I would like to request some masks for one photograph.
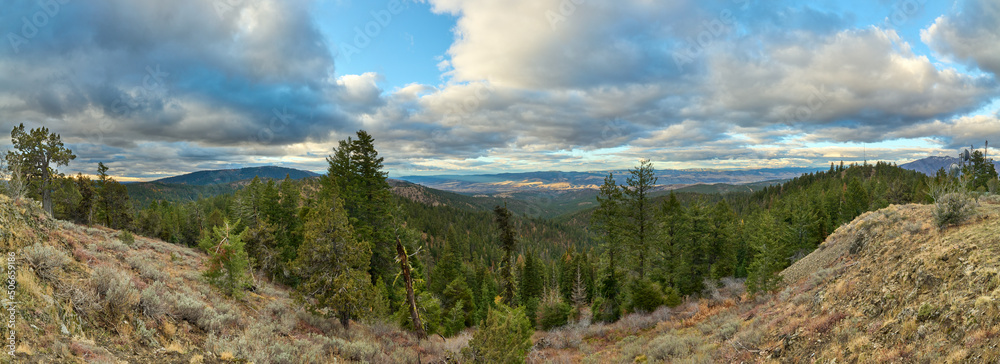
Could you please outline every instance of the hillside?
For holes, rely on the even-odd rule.
[[[132,243],[122,242],[120,232],[100,227],[86,227],[46,218],[37,203],[25,201],[15,202],[0,194],[0,237],[7,251],[16,253],[16,363],[247,363],[411,362],[440,360],[468,342],[467,334],[448,340],[434,339],[417,342],[415,338],[390,325],[353,323],[348,331],[334,319],[327,319],[305,310],[287,288],[269,283],[258,276],[253,290],[240,299],[224,296],[201,276],[207,257],[198,250],[137,236]],[[11,358],[3,354],[0,361],[8,362]]]
[[[263,179],[283,179],[287,176],[294,180],[312,177],[319,177],[316,173],[289,168],[273,166],[265,166],[261,167],[252,167],[237,169],[199,171],[178,176],[165,178],[153,181],[162,183],[173,184],[200,185],[199,186],[228,183],[252,179],[255,177],[259,177]]]
[[[400,180],[388,179],[393,194],[404,198],[431,206],[446,206],[473,211],[491,211],[496,205],[505,205],[516,214],[529,217],[548,218],[593,207],[596,202],[597,191],[590,189],[535,191],[491,194],[468,195],[436,189]]]
[[[841,362],[900,362],[939,363],[998,362],[1000,356],[1000,281],[997,277],[1000,261],[1000,198],[983,199],[976,216],[961,226],[938,229],[933,221],[933,205],[896,205],[863,215],[836,230],[816,251],[797,262],[781,273],[788,285],[780,292],[755,298],[739,294],[740,284],[729,281],[702,300],[690,300],[674,309],[663,308],[650,315],[631,315],[612,325],[575,325],[536,336],[546,344],[534,357],[565,361],[625,363],[638,362],[756,362],[760,363]]]
[[[247,183],[245,180],[240,182],[235,182],[206,185],[193,185],[174,183],[152,182],[144,182],[124,184],[130,199],[135,205],[141,208],[147,206],[154,201],[188,202],[224,194],[231,194]]]

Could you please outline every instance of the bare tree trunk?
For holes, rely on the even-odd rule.
[[[412,283],[410,268],[408,261],[408,257],[398,235],[396,237],[396,244],[397,256],[400,262],[401,270],[403,275],[406,288],[410,314],[412,322],[416,331],[418,338],[423,339],[427,337],[417,310]]]

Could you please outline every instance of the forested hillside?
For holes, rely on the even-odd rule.
[[[319,178],[274,180],[257,178],[230,191],[192,200],[178,195],[135,205],[124,187],[109,176],[103,163],[97,166],[99,178],[50,176],[49,180],[22,164],[34,149],[27,147],[8,154],[16,172],[4,186],[8,193],[45,200],[41,186],[56,186],[52,197],[52,216],[86,225],[98,224],[123,231],[121,240],[131,239],[131,233],[201,250],[205,254],[202,277],[225,297],[238,303],[265,283],[293,289],[296,300],[317,315],[336,319],[346,330],[359,323],[387,322],[421,337],[451,337],[476,328],[460,359],[491,363],[509,356],[525,358],[533,329],[547,330],[586,318],[610,324],[630,314],[646,313],[709,295],[724,281],[744,282],[751,295],[767,294],[783,287],[781,270],[812,252],[838,227],[864,213],[889,206],[942,198],[942,185],[953,191],[983,190],[996,185],[996,174],[982,168],[990,162],[975,153],[960,174],[941,173],[933,178],[889,164],[839,165],[751,192],[655,194],[657,181],[654,165],[645,160],[622,176],[607,175],[592,208],[560,219],[534,218],[525,202],[498,198],[490,209],[481,204],[485,200],[398,183],[390,185],[372,136],[360,130],[355,137],[340,142],[328,159],[328,173]],[[29,134],[15,129],[15,137]]]

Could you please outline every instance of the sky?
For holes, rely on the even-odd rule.
[[[882,160],[901,163],[934,155],[956,155],[961,148],[1000,138],[1000,0],[867,0],[863,1],[717,0],[189,0],[158,1],[0,0],[0,129],[48,127],[79,157],[59,172],[93,174],[101,161],[122,181],[149,180],[201,170],[274,165],[322,172],[336,143],[363,129],[373,135],[390,176],[518,172],[543,170],[594,171],[630,168],[645,157],[658,169],[822,167],[841,161]],[[9,138],[0,138],[0,150],[11,147]]]

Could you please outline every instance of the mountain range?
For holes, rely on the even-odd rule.
[[[316,177],[321,176],[313,172],[289,168],[273,166],[264,166],[262,167],[251,167],[238,169],[210,170],[200,171],[172,177],[165,178],[153,181],[161,183],[195,185],[201,186],[228,183],[251,179],[255,177],[259,177],[263,179],[283,179],[287,176],[294,180],[305,178]]]
[[[961,164],[961,159],[957,157],[937,156],[933,156],[900,165],[899,167],[923,173],[929,176],[934,176],[940,169],[944,168],[946,171],[950,169],[952,165],[957,165]],[[995,168],[1000,171],[1000,162],[994,161]]]

